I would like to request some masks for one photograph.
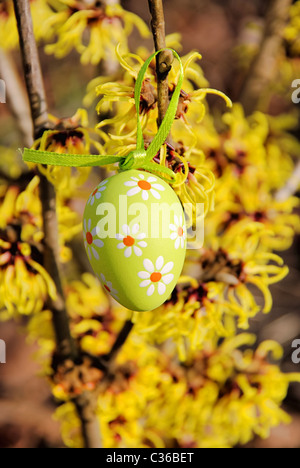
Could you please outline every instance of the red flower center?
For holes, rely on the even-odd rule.
[[[135,241],[135,239],[133,237],[129,236],[128,236],[124,238],[123,241],[123,242],[126,247],[130,247],[134,245]]]
[[[179,227],[178,230],[178,236],[181,237],[182,237],[184,232],[182,227]]]
[[[95,189],[95,190],[92,195],[93,196],[95,196],[97,194],[98,190],[99,189]]]
[[[104,285],[105,289],[110,293],[111,292],[110,288],[106,285]]]
[[[153,283],[159,282],[161,280],[162,276],[160,272],[155,272],[151,274],[150,279]]]
[[[143,190],[147,190],[147,191],[151,189],[151,184],[149,182],[142,180],[138,182],[138,186]]]
[[[91,245],[93,242],[93,237],[91,233],[89,232],[87,232],[86,235],[86,240],[89,245]]]

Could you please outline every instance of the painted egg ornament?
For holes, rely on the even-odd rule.
[[[84,242],[87,254],[93,269],[108,293],[123,306],[134,311],[146,311],[155,309],[166,301],[175,287],[183,267],[186,251],[186,229],[183,209],[179,199],[171,187],[159,177],[150,173],[139,170],[128,170],[111,177],[101,182],[91,194],[86,205],[83,221]]]

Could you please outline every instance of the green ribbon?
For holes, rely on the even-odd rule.
[[[183,66],[180,58],[176,51],[172,49],[163,49],[152,54],[145,62],[138,75],[135,87],[135,104],[137,115],[137,145],[136,150],[132,151],[127,156],[105,155],[107,156],[91,155],[66,154],[36,150],[25,148],[23,154],[23,161],[39,164],[72,167],[81,167],[102,166],[110,164],[119,163],[119,169],[122,171],[133,169],[143,169],[153,173],[165,174],[169,178],[161,177],[171,183],[175,183],[175,175],[172,170],[164,166],[157,164],[152,161],[166,140],[170,132],[176,114],[183,81],[184,75]],[[143,134],[140,118],[140,101],[142,86],[147,69],[154,58],[164,50],[171,50],[179,62],[180,66],[180,76],[162,123],[147,150],[145,150]]]

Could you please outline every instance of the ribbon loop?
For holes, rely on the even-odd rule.
[[[176,114],[184,76],[182,61],[176,51],[172,49],[162,49],[152,54],[144,63],[138,75],[135,87],[135,104],[137,115],[137,148],[126,156],[106,155],[105,156],[93,155],[66,154],[35,150],[25,148],[23,154],[23,161],[40,164],[70,167],[78,167],[101,166],[110,164],[119,163],[119,169],[122,171],[133,169],[143,169],[153,173],[166,175],[168,177],[160,176],[165,180],[171,184],[175,182],[176,176],[172,170],[162,165],[152,162],[153,158],[158,154],[169,134]],[[170,50],[178,60],[180,67],[180,75],[164,119],[149,147],[145,151],[143,132],[140,117],[140,103],[142,87],[146,72],[152,60],[164,50]]]

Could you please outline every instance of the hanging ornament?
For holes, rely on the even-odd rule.
[[[104,287],[116,300],[129,309],[137,311],[151,310],[162,304],[171,294],[181,273],[185,257],[186,247],[186,230],[182,206],[177,196],[171,187],[162,179],[149,173],[139,170],[129,170],[116,175],[102,182],[92,193],[86,206],[84,217],[84,239],[86,250],[92,266]]]
[[[137,114],[137,149],[126,156],[68,155],[25,149],[23,155],[24,161],[42,164],[81,167],[119,163],[120,173],[102,181],[92,192],[87,202],[83,219],[83,231],[85,248],[92,267],[107,292],[122,305],[134,311],[145,311],[157,308],[169,297],[175,287],[182,270],[186,252],[186,231],[185,218],[181,202],[169,184],[175,183],[175,173],[166,167],[152,162],[167,138],[176,114],[183,78],[183,68],[180,58],[176,52],[172,51],[180,63],[180,76],[162,124],[149,147],[145,150],[141,123],[139,118],[141,89],[146,70],[158,51],[145,62],[137,78],[135,89],[135,102]]]

